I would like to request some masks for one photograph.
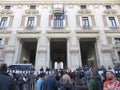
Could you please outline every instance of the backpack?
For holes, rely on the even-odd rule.
[[[97,89],[98,90],[103,90],[103,86],[101,81],[95,78],[94,79],[96,83]]]

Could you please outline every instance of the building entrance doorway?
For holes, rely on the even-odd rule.
[[[21,52],[20,63],[30,63],[34,65],[35,65],[36,49],[37,47],[37,40],[36,39],[32,39],[28,38],[30,39],[22,39],[22,45]]]
[[[84,39],[80,39],[80,45],[81,55],[82,65],[83,67],[87,66],[92,67],[97,67],[98,66],[97,63],[96,54],[95,43],[96,43],[95,39],[90,39],[86,38]]]
[[[50,62],[50,67],[54,69],[60,69],[67,68],[67,40],[65,39],[51,39],[50,42],[50,60],[51,64]]]

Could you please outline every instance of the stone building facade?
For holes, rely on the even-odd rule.
[[[58,68],[69,68],[74,69],[80,66],[95,66],[100,67],[102,64],[106,67],[114,67],[115,64],[120,62],[120,0],[56,0],[0,0],[0,63],[6,62],[9,65],[19,63],[32,63],[38,71],[41,66],[45,67],[56,68],[58,67],[54,66],[58,63],[62,65]]]

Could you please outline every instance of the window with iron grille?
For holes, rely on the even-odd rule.
[[[36,6],[35,5],[31,5],[30,8],[31,9],[36,9]]]
[[[9,10],[11,7],[12,6],[5,6],[5,9]]]
[[[109,17],[109,23],[110,27],[117,27],[116,22],[114,17]]]
[[[62,13],[55,13],[54,15],[53,28],[56,29],[62,29],[63,27],[63,22]]]
[[[8,17],[2,17],[0,24],[0,28],[4,29],[5,28],[7,27],[7,21]]]
[[[111,5],[106,5],[106,7],[105,5],[106,9],[111,9]]]
[[[28,28],[33,27],[34,27],[34,17],[28,17],[27,27],[30,27]]]
[[[86,9],[86,5],[81,5],[81,7],[80,5],[81,9]]]
[[[83,27],[88,27],[89,25],[89,21],[88,17],[82,17],[82,23]]]

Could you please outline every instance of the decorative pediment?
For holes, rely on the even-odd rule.
[[[103,13],[110,14],[116,14],[117,12],[117,10],[113,9],[108,9],[103,11],[105,12]]]
[[[77,11],[79,12],[77,13],[84,14],[90,14],[91,12],[91,10],[87,9],[82,9]]]
[[[1,11],[0,9],[0,14],[12,14],[13,13],[12,10],[10,10],[2,9]]]
[[[38,10],[34,9],[29,9],[25,10],[25,13],[28,14],[38,14],[40,12]]]

